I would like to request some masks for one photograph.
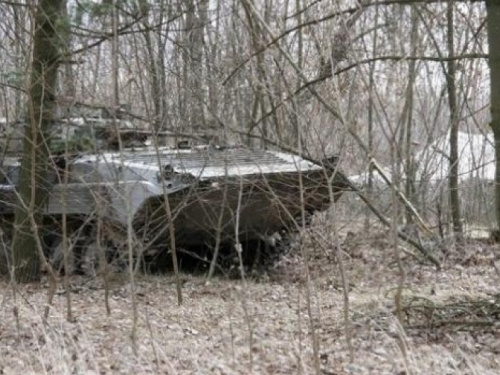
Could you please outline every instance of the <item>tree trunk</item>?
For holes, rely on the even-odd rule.
[[[64,0],[40,0],[35,19],[35,26],[31,80],[29,91],[29,120],[24,130],[23,154],[21,165],[19,188],[19,196],[22,203],[16,206],[13,245],[13,256],[16,279],[20,282],[36,281],[40,276],[40,259],[41,249],[38,235],[43,223],[43,212],[47,196],[47,184],[46,175],[49,146],[48,132],[54,120],[55,96],[59,58],[59,27],[65,4]]]
[[[205,133],[207,129],[206,112],[204,103],[206,99],[204,83],[205,76],[204,65],[204,48],[205,28],[207,23],[208,11],[208,0],[202,0],[200,1],[190,0],[185,2],[187,9],[185,25],[185,37],[184,42],[186,47],[185,60],[185,68],[184,83],[187,88],[186,96],[188,104],[187,123],[189,128],[196,133]]]
[[[487,25],[489,48],[489,58],[491,81],[490,85],[491,89],[491,113],[492,119],[490,125],[493,131],[495,142],[496,170],[495,181],[495,198],[496,196],[495,208],[497,219],[497,225],[500,229],[500,3],[495,0],[486,0],[487,14]]]
[[[367,145],[369,154],[373,154],[374,150],[374,113],[376,109],[375,104],[376,103],[375,99],[376,95],[375,88],[375,82],[376,60],[369,64],[369,75],[368,80],[369,84],[368,89],[368,136]],[[375,10],[374,29],[372,43],[372,50],[371,52],[374,58],[378,47],[377,40],[378,36],[379,14],[379,6]],[[373,198],[374,186],[374,174],[373,168],[370,163],[368,170],[368,177],[366,190],[366,194],[369,198]],[[370,221],[371,213],[368,209],[366,212],[364,228],[367,233],[370,231]]]
[[[153,44],[154,32],[150,30],[151,27],[149,22],[150,6],[146,0],[139,0],[138,5],[139,5],[140,13],[143,17],[142,23],[146,31],[143,33],[149,68],[149,75],[151,82],[151,86],[150,90],[154,108],[154,113],[152,117],[152,129],[155,133],[161,130],[163,118],[164,119],[162,106],[163,102],[163,90],[161,85],[160,72],[157,56],[156,58]],[[157,36],[162,36],[159,32]],[[158,49],[158,54],[160,53],[160,49]]]
[[[450,199],[450,204],[454,236],[459,241],[461,241],[463,234],[458,186],[459,161],[458,154],[458,138],[459,116],[459,111],[457,103],[456,86],[456,62],[450,59],[447,63],[447,69],[446,76],[449,104],[451,124],[450,125],[450,153],[449,157],[450,165],[449,179]],[[455,54],[454,41],[454,5],[453,0],[449,0],[447,11],[447,28],[448,50],[448,56],[451,57]]]
[[[415,203],[415,188],[414,184],[415,178],[414,158],[413,153],[413,127],[414,97],[415,83],[418,73],[417,64],[416,60],[410,60],[408,70],[409,77],[406,95],[407,106],[404,121],[405,131],[404,162],[406,175],[405,184],[405,194],[410,202]],[[410,43],[411,55],[415,57],[418,53],[419,29],[419,19],[418,10],[414,4],[411,9],[411,19],[412,25]],[[413,224],[413,214],[410,209],[406,208],[405,215],[407,224]]]

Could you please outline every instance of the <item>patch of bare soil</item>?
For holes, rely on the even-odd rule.
[[[391,242],[385,234],[341,237],[341,249],[326,237],[304,240],[305,252],[297,251],[288,255],[264,275],[246,281],[215,279],[209,283],[201,276],[182,275],[184,303],[178,307],[174,279],[170,276],[137,276],[134,283],[137,308],[136,332],[133,336],[134,318],[130,283],[126,275],[114,274],[110,293],[111,315],[106,316],[102,281],[73,277],[71,299],[74,322],[66,321],[67,302],[63,287],[58,290],[46,325],[42,320],[48,289],[46,285],[19,286],[15,297],[10,283],[0,283],[0,374],[130,374],[267,374],[316,373],[317,366],[321,374],[500,374],[500,332],[497,328],[499,318],[493,314],[453,316],[446,307],[473,309],[464,302],[479,301],[493,309],[498,290],[498,277],[494,265],[494,248],[481,245],[468,252],[466,262],[450,257],[440,272],[404,252],[402,261],[406,275],[402,292],[402,302],[407,309],[403,311],[404,329],[395,316],[395,295],[400,277]],[[348,331],[345,324],[343,287],[336,256],[339,249],[343,254],[350,304]],[[431,325],[438,317],[438,313],[444,319],[481,319],[492,323],[479,326],[445,324]],[[318,356],[315,363],[313,340],[317,340]],[[408,307],[418,305],[422,310],[412,310]],[[347,337],[351,339],[352,352],[350,353]],[[306,269],[309,265],[309,285]],[[16,310],[20,319],[16,324]]]

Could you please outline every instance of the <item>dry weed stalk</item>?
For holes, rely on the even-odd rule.
[[[222,222],[224,215],[225,205],[227,201],[228,180],[224,184],[224,188],[222,202],[218,219],[217,225],[215,230],[216,230],[215,246],[207,278],[208,282],[212,278],[215,268],[217,264],[218,257],[221,244],[222,226]],[[242,202],[238,201],[238,205]],[[238,218],[239,216],[239,210],[238,212]],[[238,243],[238,241],[235,242]],[[227,180],[227,175],[226,178]]]
[[[61,193],[62,213],[62,247],[64,270],[65,268],[64,277],[64,286],[66,293],[66,298],[67,320],[70,322],[74,320],[71,304],[71,294],[69,282],[70,267],[69,262],[69,251],[70,251],[68,238],[67,225],[67,189],[69,174],[68,149],[68,142],[66,137],[64,156],[64,164],[63,177],[62,182],[59,173],[55,174],[58,176],[59,182],[63,184]],[[68,128],[65,135],[68,136]],[[59,172],[59,168],[55,170]]]
[[[309,262],[307,248],[302,243],[300,247],[304,262],[304,268],[306,275],[305,287],[306,289],[306,302],[310,326],[314,360],[314,366],[317,375],[321,374],[320,352],[319,345],[319,339],[314,322],[314,315],[312,310],[311,293],[311,278],[309,266]],[[304,192],[303,178],[300,168],[299,171],[299,182],[300,202],[302,231],[305,231],[306,220]]]
[[[336,250],[336,254],[339,270],[341,277],[344,305],[343,313],[344,319],[346,341],[349,353],[350,361],[354,362],[354,350],[352,342],[352,338],[350,316],[349,292],[347,275],[345,269],[343,259],[344,255],[342,250],[338,233],[337,222],[337,216],[335,213],[335,204],[332,205],[333,214],[328,221],[330,224],[331,231],[333,235],[334,246]],[[331,176],[327,176],[329,196],[331,202],[334,202],[333,183],[338,168],[335,168]],[[324,168],[325,174],[328,174],[328,169]]]
[[[249,335],[249,372],[252,373],[253,369],[253,335],[254,337],[253,327],[249,312],[246,294],[247,292],[247,285],[245,275],[244,264],[242,255],[243,249],[239,239],[240,222],[240,218],[243,193],[243,178],[240,178],[240,187],[238,193],[238,198],[236,210],[234,214],[235,220],[235,249],[238,259],[240,275],[243,286],[240,295],[241,300]]]
[[[111,316],[111,309],[109,300],[110,292],[109,274],[108,263],[106,258],[105,249],[102,245],[103,225],[103,215],[100,209],[97,216],[96,231],[96,246],[100,263],[99,268],[99,272],[102,276],[104,288],[104,302],[107,316]]]
[[[402,307],[402,296],[406,281],[406,273],[401,256],[398,235],[398,230],[397,226],[399,211],[399,206],[395,191],[393,191],[393,215],[391,236],[393,244],[393,250],[399,275],[398,282],[394,296],[394,301],[396,313],[398,330],[399,334],[397,338],[397,342],[402,354],[405,365],[408,369],[408,353],[406,343],[403,337],[404,333],[404,319]]]
[[[179,306],[183,303],[182,291],[182,285],[178,265],[178,260],[175,233],[175,223],[174,225],[175,216],[172,211],[166,187],[165,177],[163,173],[159,173],[162,189],[164,208],[166,215],[168,235],[170,242],[170,249],[176,283],[177,302]],[[153,145],[156,155],[159,170],[162,171],[164,167],[161,161],[161,157],[157,137],[152,137]]]

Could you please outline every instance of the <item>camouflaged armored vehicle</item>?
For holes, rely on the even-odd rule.
[[[211,249],[216,244],[233,244],[236,238],[241,242],[269,240],[276,234],[294,228],[297,217],[326,209],[331,204],[328,184],[333,175],[333,191],[334,201],[348,185],[344,176],[331,165],[320,165],[291,154],[266,150],[253,150],[243,147],[221,147],[209,144],[197,145],[182,142],[175,148],[146,146],[124,149],[120,152],[76,153],[69,156],[60,155],[52,157],[48,173],[49,197],[46,207],[44,243],[46,255],[57,258],[61,251],[62,215],[66,213],[71,250],[80,258],[95,257],[97,245],[106,247],[107,254],[120,251],[132,240],[137,255],[149,257],[159,253],[168,254],[174,232],[176,248],[196,252],[202,247]],[[6,158],[1,165],[0,194],[0,215],[5,229],[12,222],[19,174],[19,161],[15,158]]]

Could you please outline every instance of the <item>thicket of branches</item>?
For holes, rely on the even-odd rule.
[[[0,113],[4,120],[6,133],[12,132],[12,125],[25,136],[24,184],[19,193],[31,203],[16,213],[16,231],[32,227],[39,218],[36,214],[31,221],[22,216],[27,206],[36,210],[42,200],[40,186],[28,178],[31,168],[45,168],[29,164],[26,156],[30,151],[39,153],[38,161],[43,164],[47,157],[44,146],[36,142],[49,140],[54,131],[52,124],[75,108],[105,108],[114,116],[124,111],[143,129],[174,132],[182,135],[207,134],[230,144],[239,143],[254,147],[280,147],[317,157],[339,153],[342,168],[349,174],[366,173],[367,196],[373,195],[377,180],[370,159],[389,166],[392,182],[430,219],[449,222],[453,233],[460,239],[463,231],[463,198],[459,196],[460,154],[457,143],[459,131],[485,135],[489,130],[490,81],[487,50],[486,5],[481,1],[327,1],[305,0],[263,1],[197,0],[81,1],[41,0],[37,2],[0,1],[1,68],[0,73]],[[416,157],[431,143],[444,136],[449,140],[446,178],[430,196],[426,195],[429,182]],[[37,244],[33,236],[14,235],[15,253]],[[437,206],[428,200],[437,198],[440,203],[445,196],[445,219]],[[413,220],[410,210],[406,220]]]

